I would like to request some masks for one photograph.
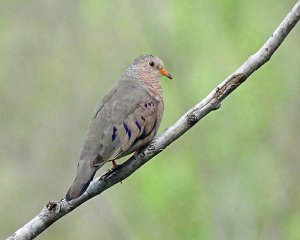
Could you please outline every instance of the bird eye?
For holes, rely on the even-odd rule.
[[[152,61],[150,61],[149,64],[152,68],[153,67],[155,66],[155,63]]]

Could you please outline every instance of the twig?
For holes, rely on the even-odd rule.
[[[39,214],[9,237],[6,239],[13,240],[24,240],[33,239],[59,219],[93,197],[100,194],[108,188],[125,179],[148,161],[165,149],[169,145],[182,135],[196,123],[210,112],[219,108],[223,100],[249,77],[255,71],[268,61],[289,33],[294,27],[300,19],[300,0],[295,5],[271,36],[262,47],[235,71],[220,84],[205,98],[182,116],[179,120],[160,135],[139,155],[130,157],[128,160],[115,170],[106,174],[99,178],[95,179],[85,193],[79,198],[68,203],[64,200],[56,202],[49,202]]]

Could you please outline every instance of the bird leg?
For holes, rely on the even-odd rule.
[[[112,160],[112,166],[113,164],[112,170],[116,169],[119,165],[117,164],[115,160]]]
[[[111,160],[112,164],[112,168],[107,170],[107,174],[110,174],[116,170],[120,165],[117,164],[115,160]]]
[[[134,153],[134,158],[137,158],[141,153],[141,157],[143,157],[145,155],[144,152],[144,150],[147,148],[142,148],[138,150]]]

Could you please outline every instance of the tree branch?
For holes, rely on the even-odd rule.
[[[21,240],[33,239],[59,219],[90,199],[101,193],[112,186],[128,177],[148,161],[165,149],[169,145],[182,135],[196,123],[210,112],[219,108],[223,100],[239,86],[255,71],[268,61],[289,33],[294,27],[300,19],[300,0],[299,0],[264,45],[234,72],[222,82],[206,97],[182,116],[179,120],[151,142],[151,144],[139,155],[130,157],[126,162],[121,165],[115,170],[106,174],[99,178],[93,180],[86,192],[79,198],[67,203],[64,199],[57,202],[49,202],[42,210],[39,214],[9,237],[7,239],[12,240],[23,239]]]

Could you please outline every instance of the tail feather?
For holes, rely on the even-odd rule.
[[[78,164],[76,176],[74,181],[67,193],[65,198],[67,202],[68,201],[75,199],[81,196],[85,191],[88,187],[90,183],[93,179],[96,172],[103,164],[100,166],[95,167],[91,165],[90,161],[84,160],[80,160]]]

